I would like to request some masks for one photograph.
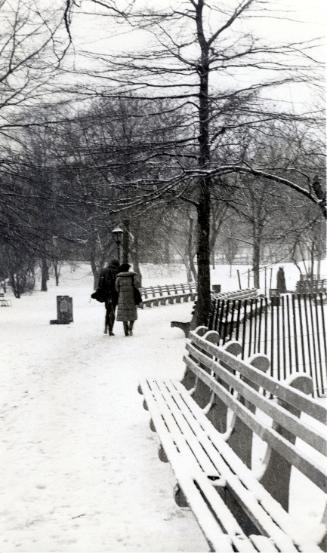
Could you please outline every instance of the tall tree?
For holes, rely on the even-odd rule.
[[[308,80],[307,71],[312,65],[312,59],[305,55],[305,43],[269,44],[254,35],[245,25],[254,17],[273,17],[268,8],[268,3],[257,0],[233,0],[223,7],[219,1],[193,0],[168,3],[166,8],[145,8],[142,2],[124,2],[85,0],[88,12],[95,5],[98,13],[112,17],[115,22],[128,26],[131,31],[146,32],[155,40],[151,48],[148,43],[146,51],[135,52],[135,48],[123,54],[117,52],[93,55],[94,62],[101,60],[104,65],[92,74],[98,79],[106,79],[102,89],[98,83],[98,91],[106,96],[130,95],[147,101],[168,98],[175,101],[174,112],[182,110],[187,114],[187,121],[176,135],[175,141],[165,145],[165,153],[171,156],[169,166],[175,170],[168,185],[162,178],[160,192],[161,196],[175,189],[181,196],[186,194],[197,210],[197,233],[198,292],[197,317],[199,324],[206,324],[210,301],[210,277],[209,254],[212,176],[218,174],[224,175],[233,171],[254,172],[253,168],[242,164],[242,155],[235,153],[235,163],[228,167],[221,167],[215,160],[212,149],[217,137],[228,135],[231,130],[226,123],[229,114],[237,115],[243,119],[240,124],[257,125],[264,119],[290,116],[269,106],[265,109],[260,105],[259,92],[273,86],[282,85],[292,80]],[[247,84],[241,77],[245,69],[250,74]],[[304,194],[316,201],[316,197],[305,189]],[[84,86],[83,94],[92,94],[91,89]],[[291,183],[284,179],[285,184],[292,187]],[[157,191],[151,198],[158,199]]]

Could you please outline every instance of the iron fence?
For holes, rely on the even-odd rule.
[[[266,297],[244,300],[213,300],[208,327],[217,331],[220,337],[219,345],[231,340],[238,340],[242,345],[242,358],[250,356],[256,353],[264,353],[270,358],[270,374],[279,379],[286,379],[292,374],[299,372],[304,372],[312,377],[314,385],[314,394],[319,397],[327,394],[327,360],[326,327],[327,297],[326,292],[316,294],[287,294],[270,300]]]

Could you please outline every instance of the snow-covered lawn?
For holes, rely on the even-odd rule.
[[[142,398],[136,391],[138,379],[147,374],[164,373],[179,377],[183,371],[181,359],[184,343],[180,329],[170,329],[169,322],[172,317],[189,316],[191,304],[178,305],[170,309],[151,309],[142,312],[133,337],[124,338],[121,323],[117,324],[115,337],[103,336],[103,306],[89,300],[91,278],[79,271],[67,276],[66,283],[60,286],[59,293],[73,295],[75,323],[68,325],[49,326],[49,318],[56,318],[55,295],[59,291],[52,287],[47,294],[39,292],[13,301],[13,307],[1,309],[1,419],[0,550],[33,552],[68,551],[207,551],[207,546],[191,513],[176,506],[173,497],[174,480],[169,466],[161,463],[158,458],[155,438],[149,428],[149,417],[142,407]]]
[[[170,327],[170,320],[189,320],[192,303],[140,310],[133,337],[124,338],[121,323],[117,323],[114,338],[103,334],[103,306],[89,299],[92,288],[92,277],[88,266],[82,265],[73,272],[66,266],[59,289],[52,282],[48,293],[37,292],[12,301],[12,307],[0,309],[1,347],[0,388],[1,392],[0,551],[48,552],[175,551],[208,551],[208,547],[191,513],[176,506],[173,497],[174,478],[169,465],[160,462],[157,455],[157,437],[149,430],[149,415],[142,407],[142,398],[136,391],[138,380],[147,375],[162,375],[181,378],[183,371],[184,336],[180,329]],[[49,326],[49,320],[56,318],[56,294],[71,294],[74,305],[74,324]],[[303,506],[304,512],[315,518],[321,516],[322,502]],[[167,275],[161,274],[161,283],[168,282]],[[181,277],[170,281],[186,281]],[[160,282],[156,275],[152,283]]]

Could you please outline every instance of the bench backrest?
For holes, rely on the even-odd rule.
[[[172,294],[180,294],[194,292],[196,291],[196,283],[182,284],[172,284],[168,285],[168,284],[152,286],[144,287],[140,288],[141,295],[147,298],[151,294],[151,297],[155,297],[167,295],[168,296]]]
[[[260,437],[268,446],[268,453],[266,459],[270,458],[263,467],[261,478],[267,483],[266,487],[271,487],[271,476],[266,476],[277,467],[268,466],[273,460],[274,454],[286,461],[287,466],[294,466],[322,489],[327,489],[326,455],[327,451],[326,433],[323,425],[327,420],[327,409],[307,395],[312,389],[311,379],[306,375],[296,374],[292,382],[283,383],[265,374],[269,366],[268,357],[258,354],[245,362],[237,357],[242,347],[236,342],[230,342],[221,347],[216,346],[220,336],[214,331],[206,332],[205,327],[200,327],[190,334],[190,341],[186,344],[187,353],[184,357],[187,369],[184,379],[193,390],[193,396],[202,408],[207,405],[208,413],[213,405],[218,406],[220,427],[223,422],[223,433],[230,438],[232,446],[248,465],[251,466],[251,450],[246,452],[246,448],[242,442],[246,429]],[[233,428],[228,428],[227,417],[227,409],[234,413],[232,420]],[[239,424],[242,432],[233,445],[233,434]],[[295,438],[299,438],[315,450],[313,455],[311,449],[302,447]],[[280,493],[275,489],[270,491],[276,496]],[[256,413],[257,408],[262,413],[259,417]],[[273,424],[267,422],[267,417],[273,420]],[[288,500],[284,499],[284,505],[288,507]],[[301,411],[306,415],[300,420]]]
[[[256,288],[252,288],[250,289],[246,289],[233,291],[216,293],[212,293],[213,300],[214,299],[245,299],[256,298],[258,294],[258,290]]]

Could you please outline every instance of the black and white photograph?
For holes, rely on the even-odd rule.
[[[327,0],[0,0],[0,553],[178,553],[318,553],[327,552],[327,427],[326,88]]]

